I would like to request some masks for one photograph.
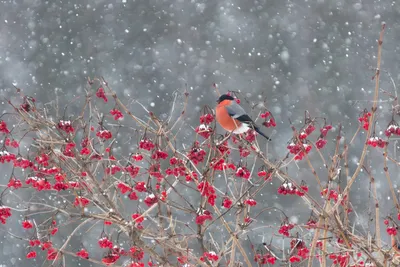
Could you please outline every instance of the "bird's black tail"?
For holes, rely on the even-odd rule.
[[[257,127],[256,126],[254,130],[259,134],[264,137],[269,141],[271,141],[271,139],[266,135]]]

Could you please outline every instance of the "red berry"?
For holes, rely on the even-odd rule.
[[[26,256],[27,259],[36,258],[37,254],[35,251],[30,251]]]

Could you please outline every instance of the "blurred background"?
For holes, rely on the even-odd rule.
[[[108,1],[100,0],[62,1],[20,0],[0,2],[0,97],[11,98],[17,85],[23,92],[36,98],[39,106],[57,100],[61,106],[83,95],[87,77],[104,77],[122,100],[135,99],[162,118],[166,118],[171,108],[175,92],[189,91],[189,107],[185,115],[186,127],[180,132],[179,143],[190,146],[194,140],[193,127],[198,125],[199,111],[206,105],[214,107],[217,94],[211,84],[216,83],[221,93],[230,90],[240,91],[244,108],[250,111],[254,105],[265,102],[277,121],[277,128],[263,130],[274,139],[267,149],[270,160],[278,160],[287,153],[286,145],[292,136],[289,119],[297,128],[304,124],[304,111],[308,110],[311,115],[326,118],[335,128],[328,136],[328,144],[323,153],[328,161],[333,149],[338,124],[342,123],[344,136],[349,140],[358,128],[358,115],[366,108],[370,109],[375,84],[372,78],[376,64],[377,42],[382,21],[387,23],[383,46],[381,89],[394,94],[393,82],[399,84],[400,1],[351,0],[318,1],[260,0],[198,1],[126,0]],[[26,244],[10,237],[3,230],[23,235],[20,223],[23,217],[17,215],[12,217],[9,224],[0,226],[0,266],[42,266],[42,258],[32,261],[25,260]],[[258,199],[260,208],[272,206],[282,208],[293,222],[306,221],[311,211],[298,197],[280,196],[274,193],[280,183],[275,179],[266,193],[261,194]],[[351,217],[355,224],[368,230],[370,205],[368,176],[361,174],[355,185],[351,199],[358,216]],[[372,150],[367,159],[376,180],[383,217],[394,211],[383,171],[381,152]],[[391,119],[391,103],[388,96],[381,93],[375,133],[380,136]],[[304,180],[309,183],[311,193],[318,198],[319,190],[307,165],[301,162],[287,170],[298,181]],[[349,154],[350,172],[354,173],[365,139],[365,133],[361,133],[351,146]],[[251,233],[253,243],[268,242],[276,229],[262,228]],[[257,225],[280,225],[280,215],[272,213],[260,217]],[[322,180],[326,182],[326,171],[315,152],[315,169]],[[2,165],[0,169],[0,184],[7,184],[11,170]],[[397,189],[399,176],[395,166],[390,166],[391,177]],[[85,240],[88,247],[98,239],[98,234]],[[10,111],[9,105],[2,99],[1,112]],[[131,112],[144,112],[140,106],[131,104]],[[396,157],[397,146],[391,143],[390,152]],[[96,266],[81,260],[78,266]],[[261,110],[256,108],[252,113],[254,117]],[[70,246],[80,247],[78,241]]]

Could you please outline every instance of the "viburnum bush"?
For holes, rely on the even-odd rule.
[[[190,145],[182,146],[177,139],[180,128],[189,126],[185,119],[186,104],[190,96],[186,91],[174,99],[171,114],[162,119],[138,102],[143,110],[143,116],[135,115],[124,100],[120,99],[103,78],[88,79],[83,103],[79,110],[39,107],[36,100],[17,89],[17,97],[7,103],[14,109],[0,117],[0,130],[3,140],[0,155],[0,163],[12,168],[1,194],[0,223],[7,224],[11,216],[18,216],[22,233],[17,235],[8,230],[4,230],[16,240],[22,241],[26,249],[26,258],[33,261],[44,260],[48,266],[76,266],[77,262],[88,261],[95,265],[114,266],[310,266],[397,266],[400,256],[396,237],[400,214],[400,208],[388,167],[388,163],[399,164],[387,149],[393,137],[400,134],[400,129],[393,117],[383,135],[377,136],[375,130],[379,84],[383,25],[378,44],[378,61],[374,76],[375,96],[359,117],[359,128],[350,139],[344,135],[341,126],[328,123],[327,119],[313,116],[307,111],[303,125],[291,125],[293,136],[288,142],[286,155],[281,160],[270,160],[259,144],[260,139],[253,130],[241,135],[217,135],[214,111],[207,106],[200,112],[198,126],[194,129]],[[370,197],[374,202],[370,229],[360,229],[354,226],[356,215],[349,197],[354,193],[353,185],[363,171],[363,180],[366,172],[371,191]],[[392,193],[393,213],[381,214],[373,174],[365,161],[369,150],[381,150],[383,163],[387,181]],[[312,212],[306,221],[292,221],[286,212],[273,203],[263,203],[263,193],[268,187],[275,187],[276,198],[301,199]],[[316,186],[312,187],[291,175],[300,163],[306,164],[314,177]],[[264,108],[259,115],[260,124],[268,128],[276,127],[276,121],[271,111]],[[362,151],[353,151],[351,146],[356,137],[366,139]],[[360,157],[356,168],[351,174],[347,160],[353,154]],[[266,225],[259,219],[267,214],[279,219],[277,223]],[[253,233],[262,228],[268,228],[272,234],[259,237]],[[183,108],[174,119],[175,105],[180,98]],[[344,188],[339,186],[342,171],[348,178]],[[391,243],[385,243],[380,230],[385,229]],[[130,154],[123,154],[118,148],[130,146]],[[327,151],[326,145],[333,140],[334,151]],[[324,172],[316,171],[318,164],[322,164]],[[310,159],[311,154],[317,155],[320,160]],[[94,236],[98,242],[88,243]]]

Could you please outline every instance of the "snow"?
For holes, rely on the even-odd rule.
[[[249,2],[236,0],[224,1],[141,1],[129,0],[111,1],[97,0],[83,5],[80,1],[3,1],[1,10],[0,67],[0,97],[14,100],[12,83],[23,89],[24,94],[35,96],[40,107],[57,99],[61,107],[68,103],[66,114],[48,114],[56,122],[68,119],[71,112],[77,110],[81,103],[87,77],[104,77],[133,114],[146,120],[148,115],[134,100],[138,101],[164,120],[168,119],[174,92],[181,96],[186,87],[190,94],[182,125],[175,126],[177,147],[190,147],[194,140],[193,128],[197,127],[200,110],[206,105],[214,108],[217,95],[212,84],[217,83],[221,93],[231,90],[240,91],[243,106],[254,119],[264,106],[273,113],[278,125],[275,130],[263,128],[274,140],[268,144],[268,156],[274,160],[280,160],[287,151],[286,147],[293,136],[290,123],[300,130],[307,109],[314,116],[324,117],[335,126],[342,122],[342,142],[347,144],[358,127],[358,115],[365,108],[370,108],[374,84],[371,79],[376,61],[376,42],[382,20],[386,21],[389,30],[385,33],[381,89],[393,93],[393,86],[387,75],[389,71],[398,85],[400,70],[397,37],[400,33],[397,19],[399,8],[395,1],[303,1],[270,1],[260,0]],[[275,195],[280,182],[272,181],[261,195],[254,198],[260,203],[274,203],[285,211],[292,221],[303,222],[310,214],[302,202]],[[0,260],[0,266],[28,266],[23,247],[6,247],[0,243],[0,254],[7,256]],[[114,144],[112,151],[122,155],[135,151],[136,144],[126,117],[118,138],[127,138]],[[349,162],[350,176],[358,165],[365,134],[364,129],[349,147]],[[391,117],[391,102],[381,102],[377,116],[376,135],[382,137]],[[288,167],[297,182],[304,180],[310,185],[310,192],[318,192],[314,178],[302,163],[294,168]],[[356,207],[366,211],[368,187],[364,176],[355,183],[360,200]],[[386,199],[390,192],[383,173],[379,171],[375,175],[379,199]],[[377,170],[383,170],[380,152],[369,151],[367,159],[374,159],[371,165]],[[278,223],[276,213],[265,213],[256,219],[267,224]],[[323,153],[327,160],[331,156],[336,133],[327,135],[328,144]],[[181,98],[178,98],[175,115],[168,124],[173,124],[182,111]],[[1,184],[7,184],[11,169],[2,167]],[[106,117],[114,102],[110,96],[108,104],[100,104]],[[387,204],[380,206],[382,214],[389,214],[392,208]],[[99,236],[90,235],[84,244],[89,244]],[[262,240],[255,234],[249,238],[256,242]],[[2,102],[2,113],[7,111],[7,102]],[[316,170],[322,173],[325,169],[316,163]],[[400,178],[393,172],[394,184]],[[226,133],[217,127],[217,134]],[[380,92],[382,100],[389,99]],[[390,145],[390,154],[396,148]],[[75,240],[74,245],[80,245],[80,241]],[[0,151],[1,156],[10,152]],[[251,211],[258,212],[255,206]]]

